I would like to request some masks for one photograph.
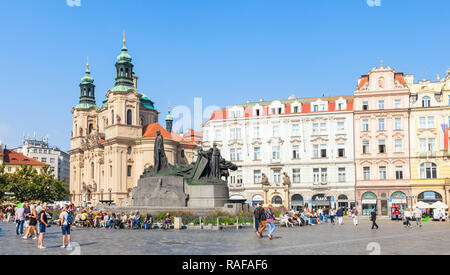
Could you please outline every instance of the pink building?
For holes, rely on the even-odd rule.
[[[392,207],[400,206],[401,211],[410,204],[408,196],[411,196],[409,158],[409,128],[408,124],[409,91],[407,84],[412,80],[412,76],[406,76],[402,73],[396,72],[389,67],[373,68],[367,75],[363,75],[359,78],[357,89],[354,93],[354,134],[356,173],[356,197],[357,205],[361,214],[367,216],[372,209],[376,207],[378,214],[384,216],[391,216]]]

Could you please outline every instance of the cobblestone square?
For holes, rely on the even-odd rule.
[[[287,228],[278,227],[271,242],[267,237],[258,239],[252,229],[239,229],[215,231],[207,230],[183,230],[179,231],[171,230],[166,231],[160,230],[127,230],[85,229],[75,228],[72,232],[72,240],[75,245],[72,251],[60,248],[61,242],[61,234],[57,226],[49,227],[44,244],[48,248],[40,251],[37,247],[37,240],[24,240],[16,236],[14,224],[0,223],[1,230],[0,237],[0,255],[18,254],[57,255],[79,254],[83,255],[114,254],[150,254],[202,255],[219,254],[232,255],[236,254],[261,255],[291,254],[308,255],[351,254],[366,255],[371,254],[394,255],[409,254],[450,255],[450,223],[427,222],[420,228],[404,228],[401,222],[386,220],[378,221],[380,230],[371,230],[369,221],[362,219],[358,227],[354,227],[350,219],[345,219],[343,225],[324,224],[315,226]]]

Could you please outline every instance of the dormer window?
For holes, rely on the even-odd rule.
[[[422,100],[422,107],[426,108],[430,107],[431,100],[430,97],[426,96],[424,96]]]

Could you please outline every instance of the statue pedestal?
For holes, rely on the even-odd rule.
[[[185,189],[187,194],[189,194],[188,205],[186,206],[193,208],[211,208],[222,207],[229,202],[229,191],[228,187],[227,182],[223,181],[217,182],[216,180],[214,183],[200,184],[199,185],[193,184],[185,184]]]
[[[132,191],[132,206],[161,207],[186,207],[186,195],[184,187],[184,180],[182,177],[170,176],[161,176],[159,177],[148,177],[139,179],[138,184]]]

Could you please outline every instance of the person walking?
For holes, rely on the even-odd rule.
[[[376,223],[376,219],[377,213],[375,208],[373,208],[370,215],[370,219],[372,222],[372,228],[373,230],[376,226],[376,229],[379,229],[379,227]]]
[[[409,208],[408,207],[404,213],[405,220],[404,224],[406,228],[410,228],[411,226],[411,225],[410,221],[412,216],[411,212]]]
[[[336,217],[337,215],[339,225],[342,225],[343,223],[343,214],[344,216],[343,210],[340,206],[336,213]]]
[[[262,207],[262,202],[259,202],[257,206],[254,211],[254,216],[255,222],[254,226],[255,228],[255,232],[258,236],[259,228],[259,209],[257,208]]]
[[[43,242],[46,230],[47,226],[48,228],[46,209],[47,211],[47,207],[45,203],[42,207],[42,209],[39,213],[38,215],[39,227],[39,231],[38,248],[40,249],[44,249],[47,248],[43,246]]]
[[[417,228],[422,227],[421,220],[422,222],[422,210],[418,207],[416,205],[416,208],[414,212],[414,216],[416,221],[416,226]]]
[[[330,215],[329,212],[330,212],[328,207],[325,207],[323,211],[324,219],[325,223],[328,223],[329,215]]]
[[[70,226],[68,220],[68,206],[66,205],[65,204],[63,210],[61,213],[59,219],[60,217],[60,227],[62,231],[62,244],[61,248],[66,248],[66,237],[67,239],[67,244],[68,242],[67,248],[71,248],[71,243]]]
[[[354,226],[357,226],[358,224],[358,215],[359,213],[357,209],[355,208],[357,207],[353,207],[352,211],[351,209],[351,214],[353,221]]]
[[[266,225],[266,218],[265,211],[263,207],[262,202],[260,202],[258,209],[257,216],[259,219],[259,228],[257,234],[261,239],[262,237],[262,232],[264,232]]]
[[[274,214],[273,207],[272,205],[269,205],[266,214],[266,223],[267,223],[269,227],[269,232],[268,237],[271,241],[273,238],[273,232],[274,232],[276,228],[275,223],[275,218]]]
[[[330,207],[330,215],[329,213],[330,217],[330,220],[331,224],[335,225],[335,221],[334,220],[335,216],[335,212],[332,207],[331,209]]]
[[[23,235],[23,230],[25,219],[23,204],[20,204],[20,207],[16,209],[15,214],[16,230],[16,234],[19,235]]]
[[[29,225],[26,229],[25,234],[22,238],[27,240],[29,235],[31,237],[32,233],[34,233],[34,237],[33,240],[35,240],[38,238],[38,234],[36,230],[37,220],[37,213],[36,209],[34,205],[31,205],[30,207],[30,211],[29,218],[30,216]]]

